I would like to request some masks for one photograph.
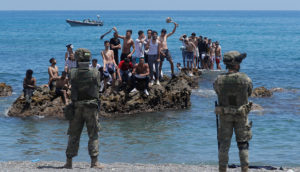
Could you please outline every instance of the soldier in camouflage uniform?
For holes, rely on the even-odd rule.
[[[87,128],[89,139],[88,146],[89,154],[91,157],[91,168],[103,168],[98,164],[98,160],[97,158],[99,153],[98,140],[98,133],[100,128],[98,119],[99,99],[100,75],[98,70],[89,68],[90,58],[91,60],[91,54],[89,50],[81,48],[76,50],[75,55],[76,60],[78,63],[78,68],[73,68],[70,73],[71,91],[71,97],[72,103],[64,109],[65,116],[69,121],[69,126],[68,133],[69,137],[67,151],[66,149],[67,163],[62,167],[67,168],[72,168],[72,158],[77,155],[78,152],[81,133],[85,123]]]
[[[213,85],[216,92],[218,96],[218,100],[219,104],[214,111],[220,116],[220,122],[218,138],[219,144],[219,172],[226,172],[229,158],[228,159],[228,154],[231,142],[232,135],[234,130],[239,151],[239,154],[242,172],[247,172],[249,164],[248,157],[248,151],[249,145],[248,141],[252,138],[251,128],[252,124],[248,122],[248,113],[250,112],[252,103],[247,101],[252,92],[252,82],[250,78],[245,74],[239,72],[241,62],[246,56],[246,54],[241,54],[236,51],[231,51],[224,54],[224,58],[223,61],[226,66],[228,73],[219,75]]]

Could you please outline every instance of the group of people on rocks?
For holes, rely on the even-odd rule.
[[[103,62],[103,66],[99,65],[97,59],[92,59],[92,63],[90,64],[90,68],[96,68],[101,73],[101,87],[99,91],[103,92],[110,84],[115,91],[115,83],[117,79],[120,83],[120,89],[126,88],[130,85],[130,92],[137,92],[137,84],[142,87],[145,95],[149,95],[149,86],[160,85],[160,81],[162,80],[162,66],[165,59],[170,63],[172,77],[176,77],[174,73],[174,66],[171,54],[168,48],[167,41],[168,37],[174,34],[178,25],[177,23],[174,23],[174,27],[171,33],[167,33],[166,29],[162,29],[159,37],[157,32],[148,28],[146,36],[142,30],[138,31],[138,38],[134,40],[132,38],[132,30],[127,30],[125,36],[120,35],[116,27],[113,27],[114,33],[110,41],[104,41],[104,49],[101,53]],[[185,33],[179,39],[183,44],[182,49],[183,65],[190,71],[189,75],[192,76],[192,68],[213,69],[215,60],[218,69],[221,69],[220,62],[222,58],[221,51],[221,47],[218,41],[214,42],[207,38],[197,37],[193,32],[189,38]],[[65,63],[64,70],[59,77],[59,71],[56,65],[56,58],[49,59],[50,65],[48,68],[49,80],[48,85],[50,90],[54,92],[58,96],[62,96],[64,104],[68,104],[67,99],[67,93],[71,86],[68,79],[68,75],[71,69],[77,67],[77,63],[75,57],[72,44],[66,45],[67,50],[65,54]],[[24,80],[24,90],[30,90],[31,86],[26,85],[32,85],[33,81],[31,80],[33,71],[29,69]],[[28,97],[31,97],[33,91],[29,94],[24,91],[24,95],[31,95]],[[119,49],[121,49],[121,54],[119,58]],[[121,38],[123,40],[123,44],[121,47]]]
[[[182,47],[181,48],[184,67],[188,69],[190,71],[189,75],[192,76],[192,70],[193,68],[213,70],[214,69],[214,65],[216,62],[216,68],[220,70],[221,68],[220,63],[222,59],[221,47],[218,41],[214,42],[206,37],[201,36],[197,37],[196,33],[192,33],[190,37],[189,36],[188,38],[186,34],[181,35],[179,39],[182,43]]]

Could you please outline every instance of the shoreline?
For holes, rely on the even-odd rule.
[[[121,172],[143,171],[148,172],[158,172],[165,171],[180,172],[184,171],[195,172],[209,172],[218,171],[218,165],[196,165],[174,164],[143,164],[135,163],[137,164],[123,163],[118,163],[100,164],[105,166],[103,169],[91,169],[89,162],[73,162],[73,167],[72,171],[95,171],[108,172],[108,171]],[[0,162],[0,167],[1,171],[17,172],[24,171],[24,172],[31,171],[47,171],[51,172],[58,171],[64,172],[65,171],[71,171],[70,169],[60,169],[59,167],[64,165],[64,162],[54,161],[39,161],[35,162],[29,161],[8,161],[6,162]],[[277,172],[281,172],[290,170],[291,172],[295,172],[300,171],[300,167],[285,167],[281,171],[277,166],[278,170],[254,169],[249,169],[249,171],[258,172],[268,171]],[[241,168],[228,168],[227,172],[239,172]]]

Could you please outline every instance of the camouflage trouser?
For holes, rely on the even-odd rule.
[[[69,122],[69,126],[68,133],[69,137],[68,146],[66,152],[66,156],[69,158],[73,158],[71,157],[77,156],[79,145],[81,133],[85,123],[87,128],[89,139],[88,145],[89,155],[92,156],[98,156],[99,152],[98,132],[99,132],[100,127],[98,119],[98,107],[96,104],[84,103],[76,103],[74,104],[75,110],[74,118]]]
[[[248,156],[248,149],[249,145],[248,141],[252,138],[251,125],[248,121],[248,115],[246,114],[224,114],[220,115],[220,125],[218,139],[220,143],[219,154],[219,165],[222,166],[227,166],[229,158],[228,155],[229,150],[231,142],[232,135],[234,130],[236,137],[237,144],[239,149],[239,153],[240,161],[242,167],[247,166],[249,165]]]

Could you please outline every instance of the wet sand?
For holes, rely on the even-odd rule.
[[[68,169],[59,169],[59,167],[64,165],[64,162],[50,161],[40,161],[36,162],[26,161],[10,161],[6,162],[0,162],[0,172],[31,172],[40,171],[55,172],[60,171],[58,172],[70,171],[91,172],[95,171],[108,172],[132,172],[136,171],[141,172],[160,172],[164,171],[169,172],[211,172],[218,171],[218,167],[210,165],[195,165],[173,164],[134,164],[122,163],[102,164],[100,165],[104,165],[104,169],[91,169],[89,162],[74,162],[72,170]],[[251,169],[248,171],[253,172],[286,172],[290,169],[290,172],[300,172],[300,167],[295,168],[283,168],[285,170],[279,170]],[[240,168],[236,168],[234,169],[229,169],[228,172],[240,172]]]

